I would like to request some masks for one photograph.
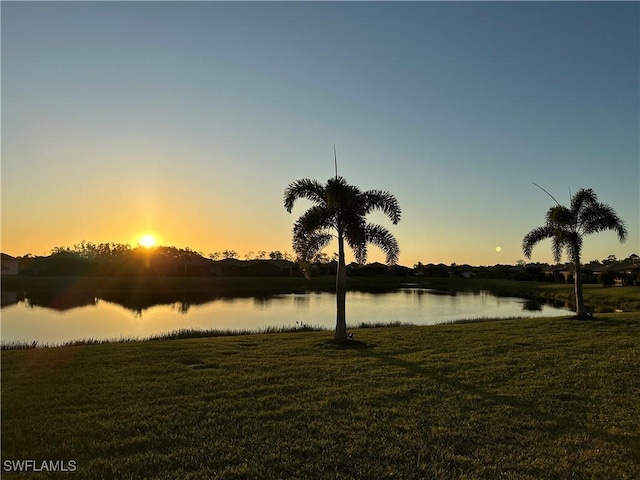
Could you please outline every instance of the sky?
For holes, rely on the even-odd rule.
[[[292,223],[311,203],[300,200],[289,215],[282,205],[286,185],[301,177],[325,181],[334,175],[334,144],[339,174],[360,188],[388,190],[396,196],[402,209],[402,221],[394,226],[379,212],[369,217],[392,231],[401,246],[399,264],[432,263],[484,265],[513,264],[524,257],[520,243],[528,231],[543,224],[546,211],[556,203],[531,182],[537,183],[565,205],[579,188],[594,188],[600,201],[611,205],[628,226],[629,240],[621,245],[613,231],[585,238],[583,261],[640,254],[640,37],[639,2],[276,2],[0,2],[2,71],[1,250],[12,255],[46,255],[54,246],[71,246],[82,241],[136,244],[144,234],[154,235],[159,244],[193,249],[205,255],[230,248],[240,253],[278,250],[291,252]],[[535,246],[531,262],[552,262],[550,240]],[[371,245],[368,261],[384,261],[384,254]],[[338,249],[330,244],[325,251],[330,255]]]

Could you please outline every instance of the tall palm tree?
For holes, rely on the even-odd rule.
[[[336,237],[338,244],[338,267],[336,277],[337,317],[336,322],[335,341],[342,342],[347,339],[346,318],[346,289],[345,240],[352,249],[359,264],[365,264],[367,256],[367,244],[371,243],[384,250],[388,264],[396,264],[399,253],[398,243],[392,234],[381,225],[367,223],[365,216],[374,210],[381,210],[395,225],[400,221],[401,211],[397,199],[389,192],[377,190],[362,191],[358,188],[348,184],[344,178],[336,175],[324,185],[315,180],[307,179],[296,180],[287,187],[284,193],[284,207],[291,214],[296,199],[307,199],[315,204],[299,217],[293,228],[293,248],[307,277],[310,275],[311,259]]]
[[[547,238],[552,239],[552,250],[554,261],[559,263],[563,250],[566,250],[574,269],[574,280],[576,311],[576,318],[586,318],[587,314],[585,309],[583,297],[581,255],[584,235],[601,232],[607,230],[614,230],[622,243],[627,239],[626,226],[611,206],[598,202],[595,192],[591,189],[581,189],[571,197],[571,207],[566,207],[558,203],[547,211],[545,224],[532,230],[524,237],[522,245],[523,251],[527,258],[531,258],[532,250],[535,244]]]

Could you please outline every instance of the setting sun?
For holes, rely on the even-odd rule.
[[[156,245],[156,241],[153,235],[143,235],[139,240],[139,244],[144,247],[150,248]]]

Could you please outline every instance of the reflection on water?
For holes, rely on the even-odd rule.
[[[211,329],[257,329],[269,327],[291,327],[301,324],[333,328],[335,323],[335,295],[327,292],[307,292],[249,296],[222,296],[215,292],[165,292],[157,293],[124,291],[99,293],[66,289],[20,293],[2,292],[1,340],[56,343],[87,338],[143,337],[184,328]],[[498,297],[488,292],[447,292],[411,287],[384,293],[350,291],[347,295],[347,319],[351,327],[363,322],[399,322],[425,325],[472,318],[493,318],[567,315],[567,309],[560,305],[551,306],[534,300]]]
[[[523,304],[523,309],[529,311],[535,312],[536,311],[542,311],[543,307],[543,303],[537,300],[533,299],[527,299]]]

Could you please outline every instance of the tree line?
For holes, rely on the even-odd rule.
[[[113,242],[103,243],[95,243],[84,240],[72,246],[57,246],[52,248],[48,256],[37,257],[30,254],[19,257],[21,264],[21,273],[26,275],[51,276],[85,275],[100,276],[146,276],[150,275],[161,276],[197,276],[217,274],[229,274],[229,270],[214,267],[216,263],[228,259],[239,259],[236,251],[229,249],[211,253],[207,257],[201,252],[188,247],[162,246],[145,247]],[[248,252],[244,257],[244,262],[266,262],[279,260],[296,261],[290,253],[277,250],[271,251]],[[256,269],[247,269],[244,273],[256,272]],[[261,273],[269,273],[262,268]]]
[[[199,257],[206,257],[202,251],[193,250],[189,247],[183,248],[172,246],[158,246],[148,247],[139,245],[135,246],[128,244],[110,242],[104,243],[97,243],[84,240],[72,246],[55,246],[50,251],[51,255],[62,253],[71,253],[88,260],[107,260],[117,258],[125,258],[136,253],[150,253],[159,254],[171,258],[179,259]],[[243,260],[284,260],[295,261],[296,259],[291,253],[278,250],[270,251],[260,250],[256,252],[250,251],[242,256]],[[241,257],[236,250],[229,249],[209,253],[207,257],[215,261],[223,259],[240,259]],[[27,254],[21,259],[36,258],[31,254]],[[319,257],[319,261],[326,257],[328,262],[328,257],[324,254]]]
[[[241,256],[236,250],[227,249],[206,255],[189,247],[181,248],[170,246],[143,247],[120,243],[92,243],[84,240],[72,246],[56,246],[50,250],[51,256],[36,257],[30,254],[19,257],[22,264],[22,273],[29,275],[171,275],[178,276],[211,274],[216,272],[203,266],[209,259],[215,262],[228,259],[238,260],[242,262],[284,260],[298,264],[298,259],[288,252],[279,250],[269,251],[264,250],[250,251]],[[427,278],[462,277],[530,281],[573,282],[573,275],[563,276],[557,273],[552,274],[548,271],[554,266],[546,263],[528,263],[520,259],[515,265],[501,264],[490,266],[477,266],[453,263],[449,264],[418,262],[411,267],[376,263],[358,266],[357,261],[345,266],[349,276],[408,276],[415,275]],[[596,268],[600,273],[596,276],[590,275],[585,278],[585,283],[613,284],[616,270],[625,266],[640,264],[640,256],[632,254],[622,260],[611,254],[602,260],[593,260],[583,266],[587,269]],[[329,254],[318,251],[309,262],[311,275],[335,275],[337,267],[338,253]],[[256,270],[227,270],[217,272],[225,276],[234,273],[249,275]],[[301,271],[296,267],[292,274],[302,275]],[[640,277],[635,282],[640,283]]]

